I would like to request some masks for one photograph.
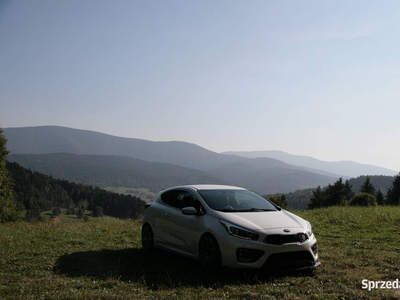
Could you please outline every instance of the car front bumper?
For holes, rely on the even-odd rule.
[[[221,236],[217,239],[220,247],[222,264],[223,266],[234,269],[239,268],[265,269],[276,270],[283,270],[285,269],[298,270],[317,267],[320,263],[318,260],[318,250],[317,241],[313,233],[307,240],[301,243],[289,243],[281,245],[268,244],[264,242],[264,237],[257,241],[240,239],[229,235]]]

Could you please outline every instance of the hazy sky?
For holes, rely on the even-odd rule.
[[[117,0],[0,0],[0,127],[55,125],[92,130],[119,136],[159,141],[179,140],[194,143],[213,151],[279,150],[329,161],[350,160],[400,170],[400,1],[355,0],[350,1],[296,0],[287,1],[185,0]]]

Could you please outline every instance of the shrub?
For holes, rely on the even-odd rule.
[[[34,222],[43,221],[43,217],[40,214],[40,210],[36,208],[32,209],[27,209],[26,212],[24,219],[25,221],[33,223]]]
[[[52,212],[53,216],[57,216],[61,215],[61,208],[57,207],[56,207],[52,209]]]
[[[377,200],[375,196],[368,193],[360,193],[356,195],[351,199],[350,204],[352,206],[374,206],[378,205]]]
[[[78,219],[82,219],[84,216],[84,211],[81,209],[80,208],[77,212],[77,215]]]
[[[277,194],[278,195],[273,195],[263,196],[268,199],[277,205],[284,209],[289,209],[289,205],[286,199],[286,197],[285,195],[281,195]]]
[[[93,217],[102,217],[104,216],[103,209],[102,207],[96,206],[93,211],[92,214]]]

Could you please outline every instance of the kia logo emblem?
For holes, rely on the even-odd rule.
[[[291,230],[287,229],[282,230],[287,233],[290,232],[290,231]]]

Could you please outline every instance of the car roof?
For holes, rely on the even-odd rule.
[[[198,190],[245,190],[244,188],[235,186],[223,185],[205,184],[199,184],[195,185],[186,185],[174,187],[168,189],[187,188]]]

